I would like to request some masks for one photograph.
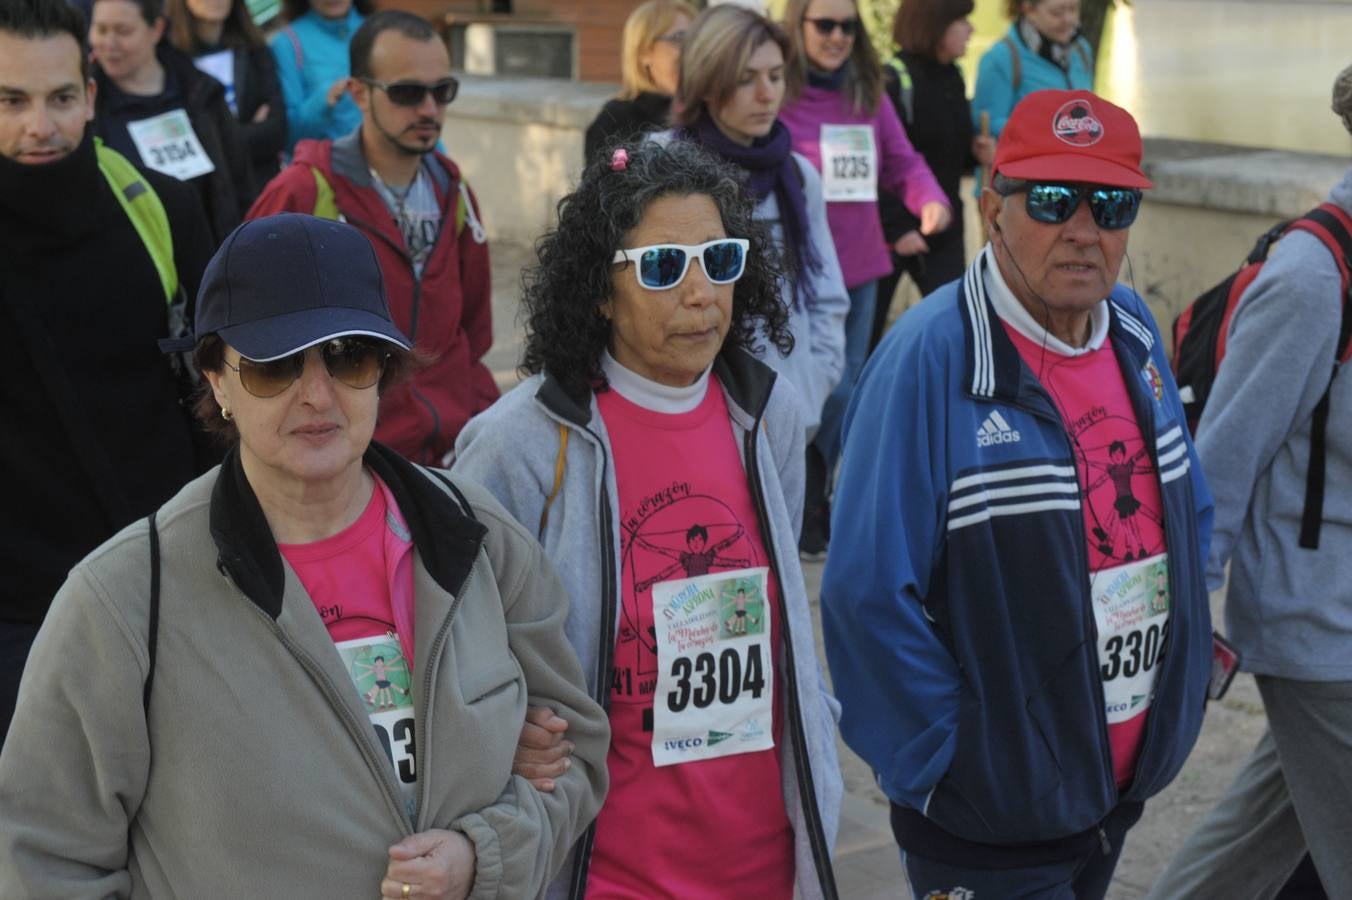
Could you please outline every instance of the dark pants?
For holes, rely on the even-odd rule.
[[[1139,818],[1142,810],[1138,807],[1131,816],[1115,815],[1105,822],[1103,839],[1083,856],[1063,861],[1019,868],[983,869],[936,862],[902,852],[902,863],[914,898],[925,898],[933,894],[957,900],[996,898],[1003,900],[1101,900],[1106,894],[1128,830]]]
[[[893,272],[879,281],[878,291],[874,312],[874,318],[869,346],[870,352],[880,340],[885,330],[893,296],[902,276],[909,275],[916,284],[921,296],[926,296],[941,286],[960,277],[964,272],[966,264],[963,240],[960,233],[953,239],[945,239],[933,246],[929,253],[905,257],[892,253]]]
[[[0,622],[0,747],[7,732],[14,711],[20,680],[32,644],[39,628],[36,624]]]

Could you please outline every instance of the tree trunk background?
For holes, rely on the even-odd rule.
[[[1081,0],[1080,9],[1081,28],[1084,35],[1091,45],[1094,52],[1094,59],[1098,60],[1099,50],[1108,11],[1113,4],[1115,0]]]

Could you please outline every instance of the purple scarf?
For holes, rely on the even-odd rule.
[[[698,144],[728,162],[741,168],[746,174],[745,184],[749,194],[758,204],[773,191],[776,197],[785,240],[785,248],[795,285],[802,289],[794,291],[794,306],[799,306],[799,297],[810,292],[808,272],[819,272],[821,267],[808,232],[803,176],[791,153],[792,143],[789,131],[778,119],[765,137],[758,138],[748,147],[731,140],[705,114],[693,127],[679,130],[680,137]]]

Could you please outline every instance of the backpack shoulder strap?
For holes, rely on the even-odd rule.
[[[179,281],[174,260],[172,231],[163,203],[143,175],[121,154],[103,144],[102,140],[95,137],[95,148],[97,164],[122,208],[136,230],[153,262],[165,293],[167,304],[172,303],[178,292]]]
[[[303,47],[298,35],[290,24],[282,27],[281,31],[288,39],[292,46],[297,68],[301,70],[304,66],[304,54]]]
[[[1017,94],[1021,86],[1021,60],[1018,48],[1012,37],[1007,33],[1001,41],[1008,49],[1011,61],[1011,85],[1014,93]]]
[[[557,452],[553,484],[550,492],[545,499],[538,526],[537,539],[542,540],[545,532],[550,508],[560,491],[565,473],[567,448],[569,440],[569,431],[566,425],[559,424],[559,446]]]
[[[1090,62],[1089,53],[1086,47],[1087,39],[1080,37],[1073,41],[1072,45],[1076,53],[1080,58],[1082,64],[1090,76],[1092,82],[1094,74],[1094,70]]]
[[[1306,477],[1306,492],[1298,546],[1307,549],[1317,549],[1319,545],[1325,489],[1326,445],[1327,424],[1330,412],[1330,392],[1342,362],[1346,360],[1352,339],[1352,304],[1349,289],[1352,284],[1352,219],[1337,205],[1325,203],[1291,223],[1291,228],[1305,231],[1317,237],[1329,250],[1338,266],[1341,280],[1340,303],[1340,327],[1335,360],[1329,382],[1312,415],[1310,445]]]
[[[143,711],[148,714],[155,671],[160,601],[160,550],[158,532],[156,522],[156,513],[152,513],[148,516],[151,578],[149,602],[149,617],[147,642],[148,670],[143,689]]]
[[[341,214],[337,205],[335,193],[331,184],[320,169],[311,165],[310,169],[316,185],[316,197],[312,215],[319,218],[337,221],[341,219]]]

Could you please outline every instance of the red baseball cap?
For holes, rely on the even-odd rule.
[[[992,169],[1008,177],[1029,180],[1090,183],[1119,187],[1149,188],[1154,186],[1140,168],[1143,146],[1137,123],[1127,111],[1090,92],[1082,90],[1040,90],[1027,95],[1014,109],[1000,134]]]

